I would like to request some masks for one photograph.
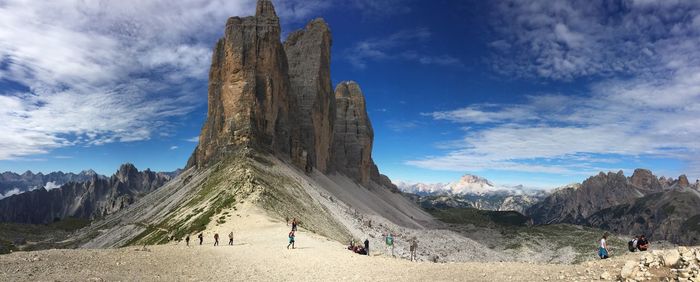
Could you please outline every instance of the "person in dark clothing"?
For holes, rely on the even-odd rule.
[[[297,227],[298,223],[295,217],[292,221],[292,231],[295,231],[293,232],[297,231]]]
[[[367,238],[364,242],[364,247],[367,255],[369,256],[369,241]]]
[[[217,233],[215,233],[214,237],[215,241],[214,246],[218,246],[219,242],[219,234]]]
[[[202,245],[203,243],[203,235],[201,232],[198,236],[199,240],[199,245]]]
[[[646,235],[641,235],[637,243],[637,246],[640,251],[647,251],[649,246],[649,243],[645,236]]]
[[[185,239],[186,243],[186,246],[189,246],[190,237],[189,234],[188,234]]]
[[[232,247],[233,243],[233,232],[230,232],[229,237],[229,245],[231,245]]]

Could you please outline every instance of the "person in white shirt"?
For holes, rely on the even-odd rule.
[[[607,246],[607,240],[608,234],[606,231],[606,234],[605,232],[600,240],[600,244],[598,252],[598,254],[601,259],[605,259],[609,258],[609,254]]]

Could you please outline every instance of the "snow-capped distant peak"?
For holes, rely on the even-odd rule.
[[[447,185],[446,190],[453,194],[481,194],[486,193],[493,192],[497,190],[504,190],[498,188],[486,179],[475,175],[465,174],[457,181],[451,183]]]

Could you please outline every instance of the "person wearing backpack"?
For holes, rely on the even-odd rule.
[[[199,245],[202,245],[203,243],[203,235],[201,232],[198,236],[199,241]]]
[[[231,245],[232,247],[233,243],[233,232],[230,232],[229,236],[228,234],[229,238],[229,245]]]
[[[215,233],[214,237],[215,241],[214,246],[218,246],[219,242],[219,234],[217,233]]]
[[[365,249],[366,251],[366,253],[369,257],[369,241],[367,238],[364,242]]]
[[[190,237],[189,234],[188,234],[185,239],[186,243],[186,246],[189,246]]]
[[[289,243],[287,247],[288,250],[291,245],[293,250],[294,248],[295,250],[295,245],[294,247],[295,241],[295,233],[294,231],[290,231],[290,233],[288,235]]]
[[[634,236],[628,243],[628,248],[630,252],[634,252],[637,251],[638,237],[639,236]]]
[[[393,237],[391,233],[388,233],[388,234],[385,239],[386,244],[387,248],[387,252],[391,254],[392,258],[394,255],[394,241]]]

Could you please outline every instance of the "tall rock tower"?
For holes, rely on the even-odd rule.
[[[261,0],[257,2],[256,15],[252,17],[232,17],[227,20],[224,36],[217,43],[212,56],[212,62],[209,74],[208,97],[208,116],[200,135],[199,144],[188,166],[197,165],[202,166],[219,159],[237,147],[244,146],[288,155],[291,151],[290,137],[294,116],[289,113],[290,107],[296,104],[289,95],[289,84],[287,60],[280,39],[280,23],[270,0]]]
[[[300,139],[303,149],[307,152],[310,165],[323,172],[327,171],[333,135],[333,121],[335,117],[335,97],[333,93],[330,72],[331,32],[323,19],[315,19],[306,25],[304,29],[290,34],[284,45],[289,64],[290,93],[298,102]]]

